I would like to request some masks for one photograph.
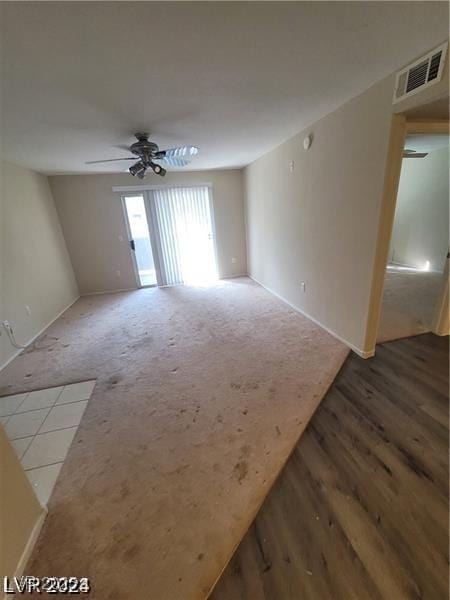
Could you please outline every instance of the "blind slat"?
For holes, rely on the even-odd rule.
[[[157,221],[156,225],[157,233],[159,237],[162,256],[160,258],[164,265],[165,280],[162,285],[175,285],[185,283],[200,283],[217,279],[215,259],[214,242],[212,236],[212,224],[209,199],[209,189],[205,186],[168,188],[154,190],[153,196]]]

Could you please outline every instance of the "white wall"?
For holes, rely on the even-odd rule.
[[[1,200],[0,271],[1,275],[0,288],[0,321],[7,320],[13,325],[19,343],[27,343],[78,297],[78,290],[67,250],[49,186],[47,177],[9,163],[1,163]],[[3,330],[0,339],[0,368],[18,352],[10,343]],[[26,305],[31,309],[31,316],[26,313]]]
[[[365,346],[372,281],[392,113],[410,110],[448,94],[448,73],[440,83],[392,107],[394,76],[388,77],[248,166],[245,171],[248,274],[319,323],[364,356],[370,356],[375,348]],[[302,142],[305,134],[313,134],[313,145],[308,151],[303,151]],[[289,164],[294,160],[294,171],[290,173]],[[306,282],[306,292],[302,291],[301,282]]]
[[[56,176],[50,178],[51,187],[81,293],[123,289],[134,289],[136,285],[119,194],[113,192],[112,187],[140,185],[147,183],[168,185],[173,184],[212,183],[215,219],[219,277],[232,277],[247,273],[242,176],[242,170],[222,170],[215,171],[168,173],[164,179],[150,174],[143,183],[127,173],[121,174]],[[121,235],[124,241],[118,240]]]
[[[401,175],[397,198],[395,218],[391,240],[390,257],[396,263],[419,268],[423,268],[426,261],[430,261],[430,269],[438,271],[442,271],[444,267],[449,243],[449,154],[448,147],[428,153],[427,157],[420,159],[403,159]]]

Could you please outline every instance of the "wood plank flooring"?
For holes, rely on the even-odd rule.
[[[375,358],[365,361],[353,354],[349,357],[315,415],[211,595],[211,600],[348,600],[383,599],[446,600],[448,596],[448,339],[427,334],[380,345]]]

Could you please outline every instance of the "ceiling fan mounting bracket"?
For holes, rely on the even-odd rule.
[[[159,148],[157,144],[148,140],[149,134],[147,133],[139,132],[134,134],[138,141],[134,143],[130,146],[130,151],[135,155],[141,158],[146,164],[150,162],[152,157],[153,157],[159,152]]]
[[[138,141],[147,141],[150,135],[149,133],[143,132],[138,132],[133,135],[137,138]]]

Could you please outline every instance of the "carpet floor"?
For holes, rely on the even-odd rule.
[[[247,278],[224,281],[211,288],[174,287],[81,298],[21,355],[0,373],[0,395],[97,378],[97,383],[50,499],[48,516],[26,572],[38,576],[49,575],[89,577],[92,586],[91,599],[195,600],[205,598],[235,550],[305,427],[349,352],[344,345]]]
[[[377,339],[377,343],[394,340],[430,332],[432,320],[437,301],[442,280],[442,274],[434,272],[402,271],[388,269],[386,273],[381,316]]]

